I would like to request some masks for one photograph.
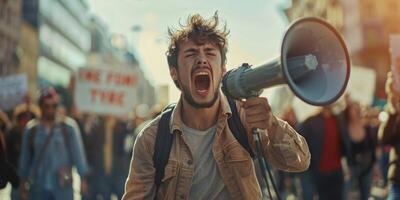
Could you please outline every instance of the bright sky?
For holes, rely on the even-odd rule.
[[[119,33],[128,37],[130,42],[134,45],[138,54],[139,60],[153,78],[155,85],[166,84],[170,85],[170,101],[176,101],[179,97],[179,92],[175,87],[170,77],[165,55],[167,48],[167,28],[173,26],[177,26],[179,21],[184,22],[189,14],[198,13],[208,18],[218,9],[220,18],[226,21],[231,32],[229,38],[229,46],[227,58],[227,69],[239,66],[243,63],[248,63],[256,65],[264,62],[278,56],[281,41],[288,22],[282,10],[290,4],[291,0],[254,0],[250,1],[228,0],[118,0],[111,1],[109,0],[87,0],[89,4],[91,12],[100,17],[108,26],[111,33]],[[141,31],[135,32],[131,31],[132,26],[141,26]]]

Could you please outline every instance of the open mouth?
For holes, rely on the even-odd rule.
[[[194,80],[194,84],[196,92],[201,95],[206,95],[208,92],[211,82],[211,80],[209,74],[205,72],[200,72],[196,74],[195,73]]]

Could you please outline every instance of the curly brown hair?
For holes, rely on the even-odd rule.
[[[178,70],[178,55],[180,47],[179,48],[180,43],[186,40],[190,40],[194,42],[199,45],[209,42],[216,45],[219,49],[221,53],[222,61],[223,66],[226,64],[227,43],[227,36],[229,32],[225,23],[222,28],[218,29],[219,21],[218,13],[216,11],[211,19],[205,19],[201,16],[199,14],[189,15],[186,22],[186,26],[180,23],[180,29],[168,28],[168,32],[170,40],[168,49],[166,53],[168,64],[170,69],[174,67]]]

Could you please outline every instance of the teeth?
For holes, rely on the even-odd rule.
[[[208,75],[208,73],[206,72],[200,72],[196,73],[196,75]]]

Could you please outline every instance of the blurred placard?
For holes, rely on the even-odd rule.
[[[3,110],[7,111],[12,109],[17,105],[22,103],[28,92],[28,83],[26,74],[16,74],[18,75],[13,75],[2,78],[0,78],[0,108]]]
[[[391,35],[390,36],[390,44],[391,62],[391,67],[392,73],[394,74],[395,84],[395,89],[396,87],[397,91],[400,91],[400,34],[393,34]]]
[[[78,70],[76,79],[74,96],[75,98],[75,103],[79,111],[100,114],[115,115],[119,116],[124,115],[131,111],[137,103],[137,98],[138,78],[137,73],[134,69],[124,68],[114,68],[82,68]]]
[[[356,66],[352,66],[351,71],[349,82],[347,88],[347,92],[353,100],[360,102],[361,104],[368,105],[372,105],[375,91],[376,78],[376,74],[374,70],[364,67]]]

